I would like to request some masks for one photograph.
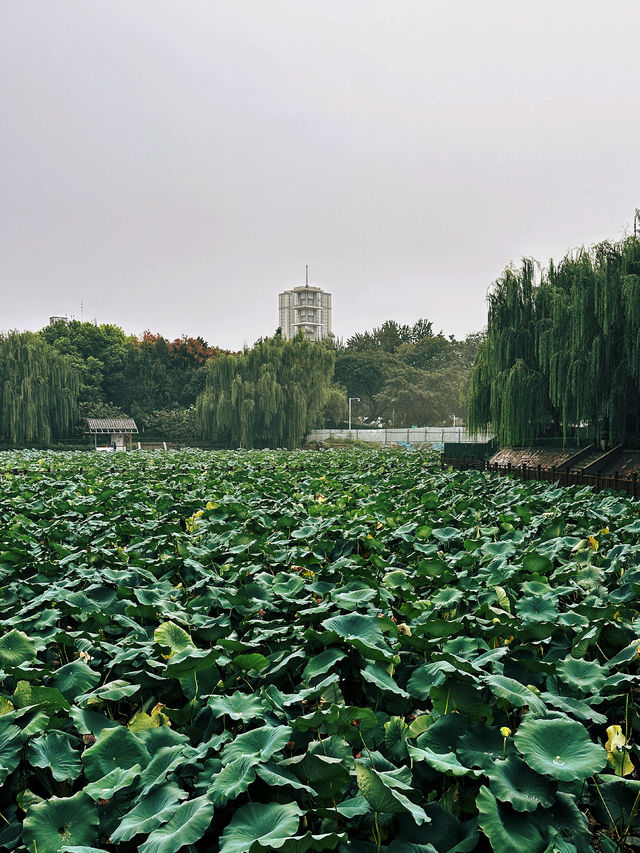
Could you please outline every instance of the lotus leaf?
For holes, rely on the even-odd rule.
[[[557,671],[559,678],[567,684],[583,693],[595,694],[601,690],[605,682],[608,672],[608,668],[601,665],[594,661],[579,659],[568,656],[563,660],[558,662]]]
[[[229,696],[214,696],[210,697],[207,703],[212,709],[215,716],[229,715],[230,719],[248,721],[258,718],[264,718],[265,714],[265,702],[258,697],[241,693],[237,691]]]
[[[168,821],[152,831],[145,842],[138,847],[139,853],[175,853],[184,846],[192,844],[199,840],[206,832],[213,818],[214,807],[205,796],[181,803]]]
[[[508,802],[517,811],[531,812],[536,810],[539,806],[548,807],[553,804],[555,796],[555,786],[546,778],[533,771],[522,761],[517,757],[512,755],[504,760],[498,760],[486,768],[486,774],[490,780],[490,789],[497,799],[503,802]]]
[[[49,768],[55,781],[75,780],[83,770],[80,758],[80,752],[74,748],[74,739],[69,735],[60,731],[50,731],[40,737],[30,741],[28,753],[28,758],[31,765],[40,768]]]
[[[36,656],[36,649],[34,641],[23,632],[19,630],[15,629],[0,637],[0,667],[5,667],[9,670],[19,667],[34,660]]]
[[[415,804],[400,790],[396,786],[388,775],[359,764],[356,768],[356,773],[359,790],[375,811],[396,814],[400,814],[406,812],[410,813],[417,824],[421,824],[430,820],[422,808]]]
[[[68,799],[54,797],[46,801],[30,806],[23,824],[23,841],[30,853],[39,853],[59,853],[65,845],[91,845],[96,838],[99,820],[96,806],[88,795],[81,791]]]
[[[562,781],[581,780],[599,771],[605,766],[607,759],[605,750],[590,740],[588,732],[581,723],[567,719],[544,719],[527,716],[520,726],[514,738],[515,744],[529,766],[538,773],[545,774]]]
[[[283,749],[291,737],[292,731],[288,726],[271,726],[267,725],[238,735],[233,741],[225,746],[222,752],[222,760],[225,765],[239,758],[249,758],[253,764],[268,760],[277,752]]]
[[[299,819],[304,813],[295,803],[279,804],[248,803],[237,810],[225,830],[220,840],[220,853],[249,853],[253,850],[264,849],[281,849],[286,841],[294,837],[299,825]]]
[[[136,835],[150,832],[170,819],[175,812],[181,800],[188,795],[175,784],[171,783],[158,787],[147,795],[143,796],[133,809],[124,816],[116,829],[111,832],[110,838],[113,843],[125,842],[130,840]]]
[[[121,727],[104,729],[98,736],[95,743],[83,752],[82,757],[85,775],[89,781],[95,782],[115,769],[127,770],[137,764],[143,766],[147,765],[149,758],[147,751],[139,739],[125,727]]]

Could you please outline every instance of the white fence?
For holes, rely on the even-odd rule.
[[[350,431],[342,429],[320,429],[312,431],[307,437],[307,441],[324,441],[330,438],[342,439],[349,438],[390,445],[399,442],[442,444],[446,442],[488,442],[493,436],[489,434],[480,433],[472,436],[465,427],[415,427],[417,428],[373,429],[362,429],[354,428]]]

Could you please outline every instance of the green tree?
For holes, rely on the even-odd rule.
[[[52,437],[64,437],[72,425],[79,388],[79,377],[71,362],[57,352],[35,333],[28,332],[0,334],[0,437],[15,444],[35,441],[47,444],[51,442]]]
[[[581,425],[593,441],[620,442],[640,436],[640,240],[630,237],[617,244],[605,243],[566,256],[558,265],[552,263],[542,273],[540,284],[534,287],[532,262],[524,261],[520,270],[508,268],[490,293],[487,335],[478,352],[470,386],[469,419],[473,429],[483,429],[492,424],[502,444],[525,444],[544,434],[566,435]]]
[[[334,355],[330,348],[309,341],[300,334],[291,341],[277,335],[257,342],[255,346],[238,355],[224,355],[208,363],[205,388],[197,403],[198,419],[204,435],[214,440],[245,447],[264,446],[298,446],[307,432],[320,421],[333,374]]]

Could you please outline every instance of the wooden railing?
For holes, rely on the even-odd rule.
[[[453,467],[458,470],[476,470],[516,477],[525,481],[537,481],[554,483],[560,486],[589,486],[597,492],[607,489],[622,492],[635,499],[640,498],[640,484],[638,480],[638,474],[634,472],[631,476],[621,476],[617,471],[610,475],[605,475],[598,473],[587,473],[583,471],[568,471],[555,467],[530,466],[526,464],[515,466],[510,463],[506,465],[501,465],[469,457],[455,458],[441,454],[441,468]]]

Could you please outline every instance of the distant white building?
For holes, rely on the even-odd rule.
[[[308,339],[318,341],[328,336],[331,332],[332,297],[330,293],[324,291],[320,288],[307,285],[287,290],[279,294],[279,326],[284,338],[291,339],[301,330]]]

